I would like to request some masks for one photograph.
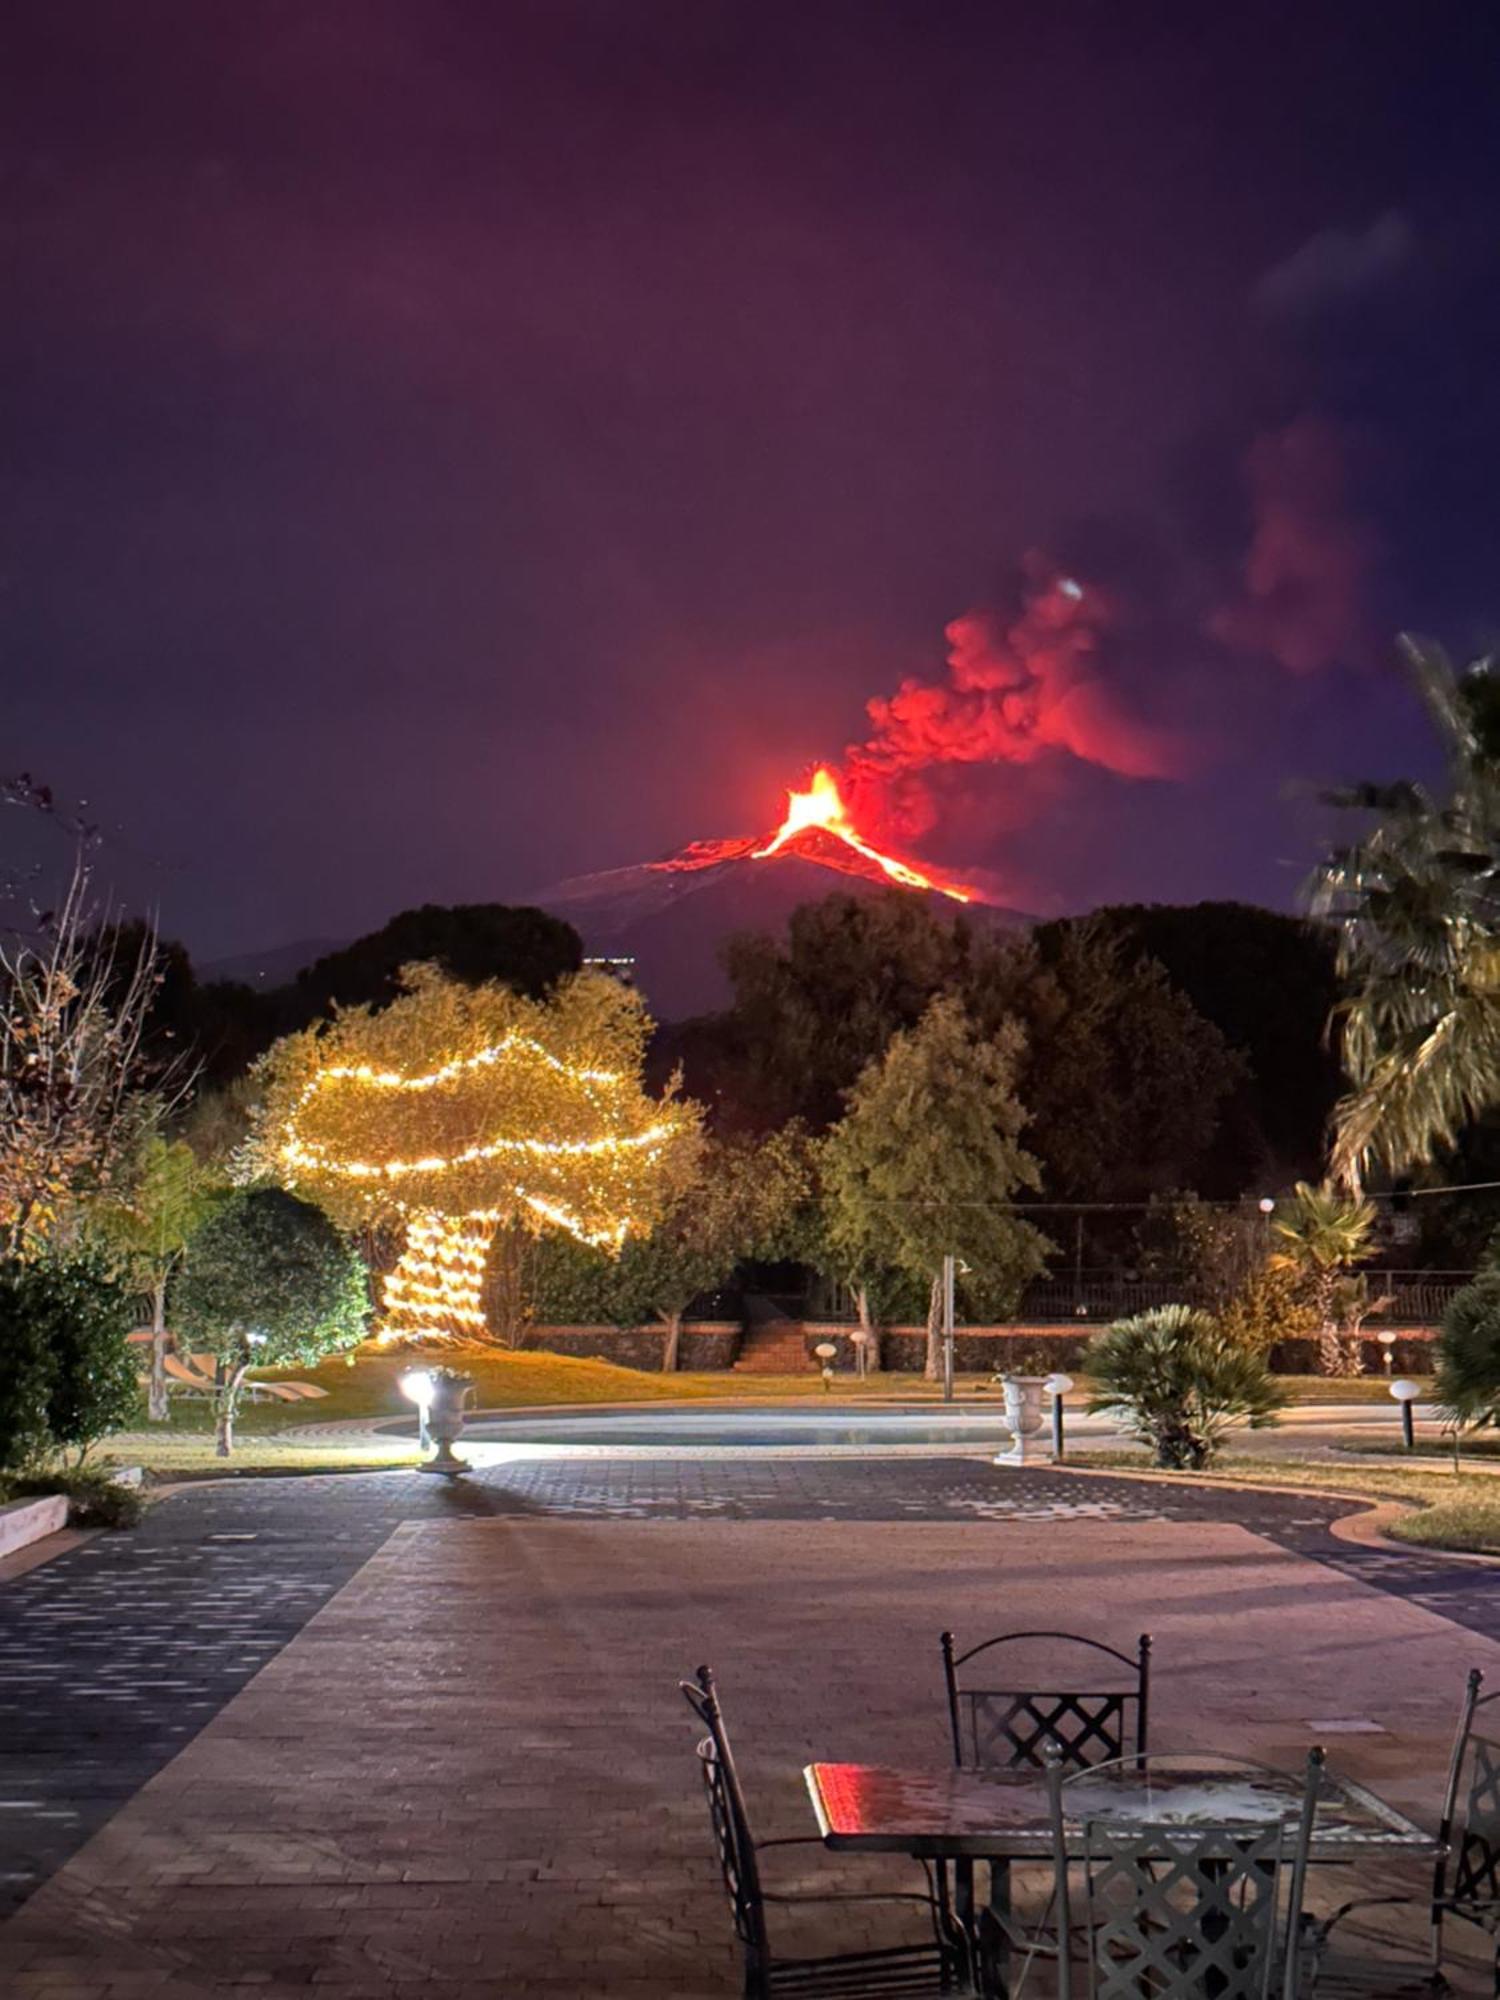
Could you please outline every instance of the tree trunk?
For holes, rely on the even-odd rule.
[[[1319,1372],[1325,1376],[1340,1376],[1344,1371],[1344,1347],[1341,1331],[1334,1309],[1336,1273],[1326,1273],[1319,1281],[1316,1292],[1316,1308],[1319,1320],[1319,1339],[1318,1352]]]
[[[865,1373],[880,1372],[882,1366],[880,1334],[873,1321],[870,1309],[868,1289],[862,1284],[857,1284],[852,1288],[860,1328],[867,1336],[862,1350],[865,1356]]]
[[[1319,1332],[1319,1371],[1323,1376],[1336,1377],[1346,1372],[1344,1345],[1341,1330],[1333,1319],[1323,1319]]]
[[[165,1367],[167,1332],[165,1322],[166,1279],[159,1278],[153,1288],[153,1303],[151,1361],[148,1400],[148,1420],[156,1424],[169,1421],[169,1402]]]
[[[663,1372],[673,1373],[678,1372],[683,1318],[682,1312],[661,1313],[667,1329],[664,1344],[662,1366]]]
[[[226,1376],[222,1370],[215,1403],[215,1455],[222,1458],[231,1457],[233,1445],[233,1430],[239,1396],[249,1364],[236,1364]]]
[[[935,1276],[931,1283],[927,1321],[926,1355],[924,1373],[926,1380],[936,1381],[942,1378],[942,1280]]]

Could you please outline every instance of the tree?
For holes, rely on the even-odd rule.
[[[190,1145],[152,1132],[139,1145],[130,1172],[113,1198],[98,1205],[91,1217],[94,1227],[122,1258],[141,1294],[151,1299],[151,1361],[147,1415],[152,1422],[167,1422],[169,1414],[165,1361],[168,1343],[166,1301],[169,1284],[196,1229],[205,1221],[220,1196],[220,1184],[202,1167]]]
[[[821,1159],[830,1247],[850,1272],[892,1268],[928,1284],[927,1375],[939,1374],[940,1266],[945,1255],[953,1254],[970,1267],[972,1287],[1010,1310],[1024,1283],[1042,1267],[1047,1240],[1016,1214],[1010,1198],[1017,1188],[1038,1185],[1037,1164],[1019,1143],[1026,1115],[1015,1095],[1014,1079],[1021,1051],[1020,1031],[1008,1023],[990,1040],[978,1036],[957,999],[934,1000],[915,1028],[896,1034],[880,1060],[868,1065],[848,1097],[848,1111],[824,1142]]]
[[[717,1128],[766,1130],[799,1116],[816,1132],[829,1128],[863,1068],[883,1054],[893,1035],[916,1025],[935,997],[955,996],[985,1037],[1014,1019],[1026,1032],[1016,1085],[1032,1116],[1027,1137],[1051,1196],[1078,1201],[1130,1200],[1194,1182],[1215,1141],[1222,1110],[1242,1081],[1244,1064],[1151,959],[1086,920],[1043,926],[1030,936],[983,929],[972,916],[948,917],[906,893],[871,896],[834,895],[794,911],[785,938],[740,937],[725,949],[736,1000],[727,1015],[682,1026],[669,1038],[695,1092],[714,1101]]]
[[[1445,1310],[1436,1346],[1435,1399],[1456,1432],[1500,1424],[1500,1272],[1487,1272],[1453,1296]]]
[[[1348,1322],[1353,1311],[1360,1321],[1370,1308],[1349,1286],[1350,1268],[1373,1255],[1374,1207],[1335,1188],[1298,1182],[1292,1203],[1273,1217],[1272,1229],[1281,1246],[1269,1258],[1270,1269],[1292,1273],[1304,1286],[1318,1325],[1320,1370],[1327,1375],[1359,1371],[1359,1332],[1349,1333]]]
[[[135,960],[125,966],[95,947],[86,929],[89,887],[87,870],[77,867],[60,909],[37,940],[0,946],[0,1248],[12,1255],[39,1254],[72,1203],[110,1192],[155,1108],[147,1090],[152,1078],[142,1041],[153,990],[155,958],[149,934],[143,932]]]
[[[1333,799],[1365,829],[1352,845],[1335,848],[1317,872],[1313,905],[1338,925],[1338,970],[1347,990],[1333,1017],[1350,1089],[1336,1108],[1330,1173],[1357,1194],[1372,1168],[1399,1175],[1431,1161],[1500,1098],[1500,685],[1487,658],[1458,673],[1440,648],[1403,637],[1402,649],[1437,731],[1448,769],[1440,796],[1415,782],[1356,786]]]
[[[434,963],[451,979],[475,987],[498,981],[530,1000],[543,1000],[562,980],[582,969],[582,946],[571,925],[536,908],[486,904],[445,907],[429,904],[397,914],[379,930],[325,956],[298,974],[293,986],[278,997],[300,1026],[339,1007],[385,1007],[402,995],[402,969],[414,963]]]
[[[126,1340],[131,1321],[129,1294],[97,1251],[52,1255],[0,1262],[0,1467],[11,1469],[33,1463],[58,1450],[77,1449],[80,1463],[91,1442],[128,1422],[138,1402],[135,1369]]]
[[[649,1234],[628,1240],[615,1260],[591,1249],[550,1240],[539,1262],[538,1281],[548,1309],[567,1318],[605,1318],[618,1325],[638,1326],[655,1316],[666,1328],[662,1367],[668,1372],[678,1368],[683,1321],[694,1299],[725,1284],[742,1261],[793,1255],[804,1243],[799,1210],[810,1201],[812,1164],[804,1136],[793,1128],[757,1144],[744,1141],[709,1141],[702,1150],[693,1179],[684,1182]]]
[[[1221,1106],[1217,1132],[1192,1186],[1224,1196],[1273,1188],[1321,1170],[1328,1122],[1340,1085],[1339,1062],[1327,1044],[1326,1023],[1339,993],[1335,935],[1329,925],[1238,902],[1204,902],[1188,906],[1148,905],[1107,906],[1090,914],[1089,928],[1133,957],[1144,956],[1162,966],[1173,988],[1190,1002],[1197,1015],[1214,1026],[1242,1065],[1235,1086]]]
[[[1224,1338],[1211,1314],[1183,1305],[1168,1305],[1116,1323],[1089,1343],[1087,1367],[1095,1386],[1089,1412],[1110,1414],[1125,1425],[1133,1436],[1153,1449],[1157,1465],[1170,1469],[1200,1469],[1214,1458],[1226,1433],[1240,1423],[1254,1430],[1272,1424],[1284,1400],[1262,1357]]]
[[[744,1076],[739,1088],[762,1129],[773,1129],[799,1116],[816,1132],[828,1129],[841,1115],[845,1096],[868,1064],[882,1055],[894,1034],[916,1025],[935,996],[965,990],[971,972],[990,964],[1002,947],[976,930],[968,917],[939,917],[918,897],[897,890],[873,895],[836,894],[793,911],[785,938],[747,934],[729,940],[723,959],[736,996],[725,1030],[739,1051]]]
[[[558,1227],[614,1253],[630,1238],[648,1235],[693,1173],[699,1137],[699,1109],[674,1094],[652,1099],[641,1086],[644,1044],[651,1027],[637,997],[611,978],[589,972],[566,981],[545,1001],[528,1000],[497,983],[469,987],[430,966],[407,967],[401,995],[384,1009],[354,1008],[279,1042],[258,1065],[255,1122],[241,1162],[242,1175],[276,1180],[317,1200],[349,1231],[400,1227],[406,1247],[383,1287],[382,1314],[387,1334],[482,1338],[486,1325],[482,1290],[486,1257],[497,1229]]]
[[[363,1338],[370,1309],[364,1264],[321,1210],[278,1188],[235,1191],[193,1234],[171,1294],[174,1317],[194,1350],[213,1354],[216,1364],[216,1454],[230,1456],[239,1401],[248,1374],[255,1368],[316,1363],[327,1354],[356,1345]]]
[[[1010,986],[984,995],[988,1010],[1002,1001],[1026,1029],[1026,1048],[1018,1085],[1030,1112],[1028,1145],[1038,1159],[1050,1198],[1072,1201],[1139,1201],[1171,1189],[1200,1184],[1219,1128],[1222,1108],[1242,1083],[1246,1066],[1220,1033],[1172,983],[1160,964],[1086,919],[1040,927],[1029,944],[1013,946],[1005,970]],[[970,1012],[983,1019],[971,997]]]

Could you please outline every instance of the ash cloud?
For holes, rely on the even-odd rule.
[[[1307,415],[1257,438],[1245,458],[1253,527],[1235,595],[1211,614],[1205,624],[1209,635],[1237,652],[1267,655],[1299,677],[1368,658],[1377,644],[1369,608],[1371,578],[1381,550],[1378,536],[1350,505],[1352,442],[1344,428],[1325,418]]]
[[[847,752],[846,775],[856,796],[875,802],[908,833],[921,833],[936,819],[928,778],[942,767],[1029,764],[1060,755],[1133,780],[1182,777],[1194,762],[1194,742],[1185,733],[1156,725],[1133,713],[1108,681],[1101,654],[1120,620],[1119,607],[1110,596],[1035,555],[1027,561],[1027,587],[1019,613],[1009,616],[990,608],[970,611],[947,625],[948,669],[941,679],[908,678],[895,692],[867,704],[873,733]]]
[[[1253,292],[1254,303],[1267,315],[1295,320],[1313,318],[1365,302],[1374,294],[1385,292],[1399,283],[1417,261],[1420,245],[1409,217],[1397,209],[1379,215],[1363,228],[1331,228],[1318,232],[1260,278]]]

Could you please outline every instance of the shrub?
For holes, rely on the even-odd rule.
[[[136,1527],[144,1512],[146,1501],[138,1486],[123,1483],[102,1469],[72,1469],[12,1481],[10,1491],[14,1497],[63,1493],[69,1501],[68,1520],[69,1526],[120,1529]]]
[[[15,1261],[0,1262],[0,1469],[14,1469],[44,1455],[50,1442],[47,1426],[47,1403],[50,1369],[42,1328],[28,1295],[32,1269]]]
[[[1435,1399],[1458,1430],[1500,1424],[1500,1273],[1486,1273],[1454,1295],[1445,1311],[1435,1350]]]
[[[1270,1425],[1284,1400],[1261,1357],[1226,1339],[1210,1314],[1182,1305],[1171,1305],[1115,1323],[1091,1344],[1087,1363],[1097,1388],[1089,1410],[1113,1414],[1137,1439],[1153,1448],[1157,1465],[1171,1469],[1199,1469],[1211,1462],[1227,1432],[1240,1422],[1257,1429]]]
[[[193,1234],[172,1293],[174,1319],[193,1347],[213,1353],[217,1364],[216,1451],[226,1457],[232,1449],[233,1425],[245,1379],[253,1368],[315,1363],[330,1353],[356,1345],[363,1337],[370,1307],[364,1263],[321,1210],[277,1188],[236,1192]]]
[[[137,1415],[140,1399],[136,1364],[126,1340],[134,1321],[133,1300],[99,1254],[88,1252],[32,1269],[38,1280],[38,1311],[46,1316],[45,1339],[52,1363],[46,1418],[53,1446],[77,1449],[80,1462],[92,1442],[128,1424]]]
[[[130,1421],[139,1402],[135,1367],[126,1340],[133,1318],[129,1295],[97,1252],[0,1264],[0,1466],[23,1467],[59,1449],[76,1449],[80,1460],[92,1442]]]

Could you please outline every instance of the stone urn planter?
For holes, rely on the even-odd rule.
[[[469,1469],[467,1463],[456,1456],[452,1448],[464,1429],[464,1406],[473,1388],[473,1378],[460,1371],[440,1368],[431,1371],[431,1398],[427,1415],[427,1431],[436,1448],[435,1456],[423,1464],[422,1471],[449,1477],[457,1476]]]
[[[1003,1374],[1001,1380],[1005,1401],[1005,1419],[1013,1434],[1014,1443],[1010,1451],[997,1454],[994,1462],[1005,1464],[1028,1464],[1036,1461],[1044,1452],[1038,1438],[1044,1427],[1044,1392],[1048,1376],[1041,1374]]]

